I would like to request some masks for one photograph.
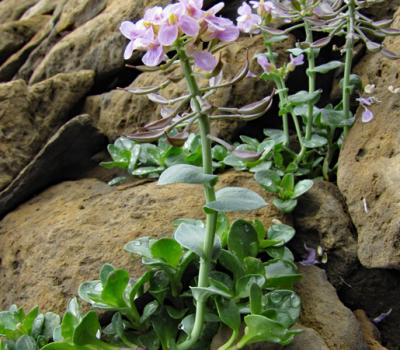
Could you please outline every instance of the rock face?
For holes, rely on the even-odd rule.
[[[343,196],[334,184],[323,181],[315,181],[313,187],[304,196],[300,197],[298,205],[295,210],[294,215],[294,226],[296,229],[296,239],[291,243],[291,247],[298,256],[307,255],[304,247],[304,243],[309,247],[315,248],[320,245],[328,255],[328,261],[326,268],[329,280],[336,287],[340,287],[346,279],[346,275],[353,270],[358,265],[357,252],[357,242],[351,219],[347,211]]]
[[[364,83],[375,84],[377,89],[376,96],[381,102],[371,108],[375,113],[375,117],[372,122],[365,124],[360,121],[360,111],[355,125],[351,130],[342,150],[339,161],[338,184],[340,189],[345,196],[348,208],[358,233],[358,255],[362,264],[369,268],[393,268],[400,269],[400,140],[400,124],[396,122],[400,116],[400,107],[398,95],[390,93],[387,88],[391,85],[398,87],[400,83],[400,73],[398,62],[385,59],[378,55],[372,55],[364,59],[357,67],[357,71],[361,76]],[[398,52],[400,45],[400,37],[384,40],[388,49]],[[397,12],[396,19],[393,27],[400,28],[400,12]]]
[[[106,262],[110,262],[119,267],[128,267],[134,276],[140,271],[140,263],[131,264],[131,257],[123,251],[124,244],[140,236],[148,235],[157,237],[165,235],[170,236],[173,231],[172,220],[179,218],[202,218],[203,192],[201,186],[158,186],[155,182],[137,186],[133,185],[119,188],[112,188],[97,180],[86,179],[75,182],[65,182],[50,188],[5,217],[0,225],[0,235],[2,242],[0,249],[1,264],[0,273],[3,282],[0,288],[0,308],[4,308],[13,303],[29,308],[37,304],[43,308],[60,312],[64,310],[67,299],[76,294],[79,284],[83,281],[96,278],[101,265]],[[256,191],[265,197],[265,193],[252,179],[248,174],[231,172],[221,176],[220,186],[230,185],[247,187]],[[270,225],[272,218],[284,218],[271,205],[253,213],[248,218],[256,217],[262,220],[266,225]]]
[[[4,190],[0,192],[0,218],[13,209],[19,204],[28,199],[33,195],[48,187],[50,185],[66,179],[70,179],[78,176],[86,170],[94,166],[94,164],[91,158],[95,153],[101,151],[106,145],[106,138],[93,126],[90,116],[86,115],[82,115],[74,118],[62,126],[33,159]]]
[[[361,328],[352,312],[341,303],[332,285],[328,282],[324,271],[314,266],[300,267],[303,278],[298,284],[296,289],[302,301],[302,312],[300,320],[301,324],[316,330],[321,336],[326,343],[329,349],[354,350],[367,350],[368,348],[363,336]]]
[[[101,95],[89,97],[86,101],[83,111],[93,116],[97,122],[98,128],[112,140],[139,127],[148,122],[160,118],[160,108],[155,104],[151,102],[144,96],[137,96],[125,91],[114,90]],[[210,100],[215,106],[242,106],[261,99],[269,94],[273,88],[271,84],[254,79],[245,79],[232,86],[218,90]],[[236,43],[230,45],[221,51],[222,59],[226,64],[224,68],[224,81],[230,81],[241,69],[245,61],[247,53],[250,57],[264,50],[261,36],[256,36],[252,38],[242,38]],[[156,72],[140,74],[132,84],[133,87],[157,86],[169,77]],[[231,138],[234,130],[241,124],[234,121],[218,122],[213,124],[213,132],[224,138]],[[183,95],[187,90],[185,83],[181,77],[178,82],[171,84],[160,93],[167,98],[174,98]],[[275,47],[281,62],[286,59],[287,55],[285,51],[293,42],[293,38]],[[178,72],[174,71],[171,75],[176,79]],[[257,70],[256,64],[252,64],[252,69]]]
[[[366,314],[363,310],[356,310],[354,313],[361,326],[364,335],[366,340],[367,340],[368,348],[370,350],[387,350],[387,348],[383,347],[380,343],[380,337],[379,332],[375,326],[368,318]]]
[[[8,83],[0,84],[0,149],[3,156],[0,160],[0,190],[5,188],[18,173],[36,154],[52,133],[65,123],[70,117],[70,111],[89,90],[93,86],[94,74],[91,70],[67,74],[61,74],[42,82],[29,87],[24,81],[19,80]]]

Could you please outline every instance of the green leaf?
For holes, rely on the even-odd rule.
[[[246,274],[264,274],[264,268],[263,264],[261,260],[253,257],[246,257],[243,259],[243,263],[244,269]]]
[[[54,330],[59,326],[60,326],[60,316],[52,312],[47,312],[44,316],[44,324],[43,326],[42,335],[50,339],[53,337]]]
[[[137,176],[144,176],[157,175],[166,169],[163,167],[148,166],[150,167],[144,167],[138,168],[130,173],[132,174],[130,175]]]
[[[336,109],[326,107],[326,108],[322,109],[322,123],[329,126],[334,128],[338,127],[342,127],[349,126],[353,125],[355,119],[353,115],[351,113],[351,117],[349,119],[345,119],[345,115],[343,111],[344,110],[334,110]]]
[[[251,146],[256,150],[259,145],[259,141],[257,139],[253,138],[243,135],[241,135],[240,138],[244,143]]]
[[[30,336],[24,335],[17,340],[15,350],[37,350],[39,349],[37,345],[35,340]]]
[[[270,247],[266,249],[267,254],[274,259],[279,259],[291,261],[293,262],[294,261],[294,257],[292,252],[289,249],[289,248],[282,246],[284,247]]]
[[[328,142],[326,138],[317,134],[313,134],[310,140],[303,139],[303,145],[307,148],[318,148],[323,146],[327,144]]]
[[[269,170],[264,170],[262,171],[256,172],[255,177],[256,181],[268,191],[274,193],[278,192],[280,186],[281,178],[275,171]]]
[[[258,284],[254,283],[251,285],[250,292],[250,309],[252,314],[261,314],[263,310],[262,301],[262,296],[263,296],[261,287]]]
[[[166,311],[163,308],[158,314],[154,314],[151,319],[153,329],[156,333],[158,338],[159,338],[162,345],[162,349],[175,349],[175,341],[176,335],[178,331],[178,323],[173,319],[169,317]]]
[[[26,315],[22,323],[22,327],[21,327],[24,331],[25,334],[27,334],[31,335],[32,330],[34,321],[38,315],[39,313],[39,308],[37,307],[35,307]]]
[[[282,224],[273,224],[269,229],[267,235],[268,239],[272,240],[279,241],[279,243],[273,246],[276,247],[282,246],[288,242],[294,237],[295,233],[295,229],[288,225]]]
[[[205,208],[210,210],[226,212],[237,211],[247,211],[259,209],[267,205],[264,199],[258,194],[250,190],[238,187],[226,187],[216,192],[216,201],[210,202],[206,204]]]
[[[215,301],[219,317],[224,324],[234,331],[238,332],[240,328],[241,322],[240,312],[238,307],[233,300],[228,300],[221,298],[216,298]]]
[[[42,333],[43,328],[44,324],[44,315],[42,314],[38,314],[36,318],[34,320],[32,324],[31,335],[31,336],[35,338],[39,337]]]
[[[72,340],[74,331],[77,326],[78,325],[80,320],[75,317],[71,312],[66,312],[64,315],[61,325],[61,333],[62,337],[66,340]]]
[[[150,245],[154,243],[155,241],[156,240],[149,237],[142,237],[138,239],[130,242],[125,245],[124,248],[127,252],[135,254],[144,257],[150,258],[152,257],[150,249]]]
[[[231,290],[233,289],[233,282],[229,275],[219,271],[211,271],[209,275],[209,279],[210,285],[224,291],[229,294],[231,294]]]
[[[159,304],[155,299],[154,301],[150,302],[144,307],[142,315],[140,319],[140,323],[143,323],[153,315],[158,309],[160,305]]]
[[[97,333],[101,328],[101,327],[96,314],[94,311],[91,311],[83,317],[81,321],[75,329],[73,336],[73,342],[78,345],[87,345],[93,343],[97,341],[97,336],[96,338]]]
[[[258,253],[258,238],[257,233],[252,224],[244,220],[236,220],[232,225],[228,237],[228,246],[229,250],[236,254],[241,260],[248,256],[255,257]]]
[[[259,342],[270,342],[279,344],[283,345],[287,345],[293,340],[295,335],[299,333],[298,331],[289,330],[283,326],[279,323],[268,318],[264,316],[258,315],[247,315],[244,319],[246,326],[245,330],[245,334],[239,343],[241,348],[247,344],[251,344]]]
[[[80,298],[88,303],[92,304],[94,307],[99,308],[103,308],[108,309],[110,306],[103,303],[103,301],[101,295],[103,288],[101,281],[97,280],[93,281],[88,281],[81,283],[78,290],[78,294]]]
[[[139,144],[135,144],[132,149],[131,152],[131,156],[129,162],[128,168],[128,172],[131,173],[136,167],[138,163],[141,150],[141,145]]]
[[[290,174],[285,174],[285,175],[282,179],[280,185],[281,189],[280,190],[280,198],[283,199],[289,199],[292,197],[294,190],[294,175],[289,173]]]
[[[15,336],[14,333],[17,329],[17,325],[19,321],[14,313],[10,311],[3,311],[1,312],[0,313],[0,336],[4,336],[10,339],[14,339]]]
[[[294,196],[291,198],[297,198],[301,196],[312,188],[313,184],[313,181],[308,179],[304,180],[302,180],[297,183],[294,190]]]
[[[275,198],[273,201],[274,206],[278,208],[280,210],[285,213],[289,213],[292,212],[297,205],[297,201],[296,199],[282,200],[284,199]]]
[[[310,93],[306,91],[300,91],[297,93],[288,97],[288,101],[291,105],[295,106],[304,104],[311,103],[315,104],[318,101],[321,94],[321,90],[317,90],[311,93]]]
[[[196,184],[207,184],[211,182],[215,182],[218,177],[215,175],[204,174],[202,168],[191,165],[185,164],[179,164],[171,167],[165,170],[161,175],[158,181],[158,185],[165,185],[177,183]]]
[[[192,289],[193,298],[197,301],[201,300],[203,298],[207,299],[209,296],[213,295],[217,295],[221,296],[225,298],[232,298],[232,294],[213,286],[208,286],[210,287],[190,287],[191,291]]]
[[[344,66],[343,62],[339,61],[332,61],[325,64],[323,64],[314,68],[313,71],[317,73],[324,74],[331,71],[339,68]]]
[[[188,249],[192,251],[197,255],[204,258],[204,243],[206,234],[205,229],[196,225],[192,225],[183,223],[178,226],[174,234],[175,240],[183,247]],[[213,256],[217,255],[221,247],[220,238],[216,236],[214,243]]]
[[[104,285],[106,283],[108,276],[116,269],[110,264],[107,263],[103,265],[100,271],[100,279],[102,284]]]
[[[255,274],[248,274],[250,275],[245,275],[240,278],[236,280],[235,289],[235,294],[237,298],[245,298],[250,296],[250,290],[252,285],[257,284],[261,289],[265,285],[266,281],[265,277],[263,275]]]
[[[224,268],[233,273],[233,274],[235,278],[236,279],[240,277],[244,274],[244,270],[242,264],[242,263],[236,255],[229,251],[224,249],[221,249],[218,259],[218,261]]]
[[[161,259],[166,262],[170,265],[174,267],[178,265],[181,258],[183,254],[183,251],[180,244],[176,241],[168,238],[164,238],[159,240],[152,244],[150,249],[153,257]]]
[[[263,301],[265,311],[264,315],[280,323],[285,327],[290,328],[298,319],[300,315],[301,307],[301,302],[299,296],[294,292],[290,290],[275,290],[268,293],[264,296]]]
[[[293,284],[301,278],[301,275],[298,274],[296,265],[290,261],[275,259],[276,260],[271,260],[265,263],[265,273],[267,280],[267,287],[271,288],[272,287],[279,288],[288,289],[292,288]]]
[[[127,271],[122,269],[120,270],[115,270],[111,272],[108,276],[107,280],[103,287],[103,290],[101,294],[102,299],[104,303],[112,306],[119,307],[127,307],[126,303],[124,299],[124,294],[125,290],[128,285],[129,281],[129,275]]]

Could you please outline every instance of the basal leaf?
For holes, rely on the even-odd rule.
[[[186,164],[178,164],[166,169],[160,176],[158,183],[160,185],[165,185],[177,183],[196,184],[207,184],[214,181],[218,178],[216,175],[204,174],[203,169],[200,167],[195,166]]]

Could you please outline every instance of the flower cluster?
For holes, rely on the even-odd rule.
[[[174,45],[179,41],[189,43],[190,47],[187,51],[194,59],[196,65],[205,70],[210,71],[214,69],[217,63],[211,53],[203,50],[202,43],[214,40],[219,40],[225,42],[235,41],[239,35],[239,30],[231,20],[218,16],[217,13],[224,7],[224,3],[219,3],[207,10],[203,10],[203,0],[179,0],[178,3],[168,5],[164,8],[158,6],[150,8],[146,10],[143,18],[135,23],[129,21],[125,21],[120,25],[120,30],[124,36],[130,40],[129,45],[125,48],[124,58],[129,59],[135,50],[146,52],[142,60],[145,65],[153,67],[158,65],[163,61],[167,59],[167,53],[175,49]]]
[[[247,2],[243,2],[241,6],[238,8],[238,12],[239,16],[237,19],[238,28],[245,33],[256,34],[260,33],[259,27],[262,23],[264,18],[268,16],[272,17],[277,15],[278,11],[277,7],[270,1],[266,1],[263,0],[259,1],[250,1],[251,7]]]

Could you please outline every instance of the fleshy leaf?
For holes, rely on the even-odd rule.
[[[216,175],[204,174],[202,168],[196,166],[185,164],[178,164],[172,166],[164,171],[161,175],[158,181],[158,185],[164,185],[177,183],[198,184],[206,184],[216,180],[218,178]]]

